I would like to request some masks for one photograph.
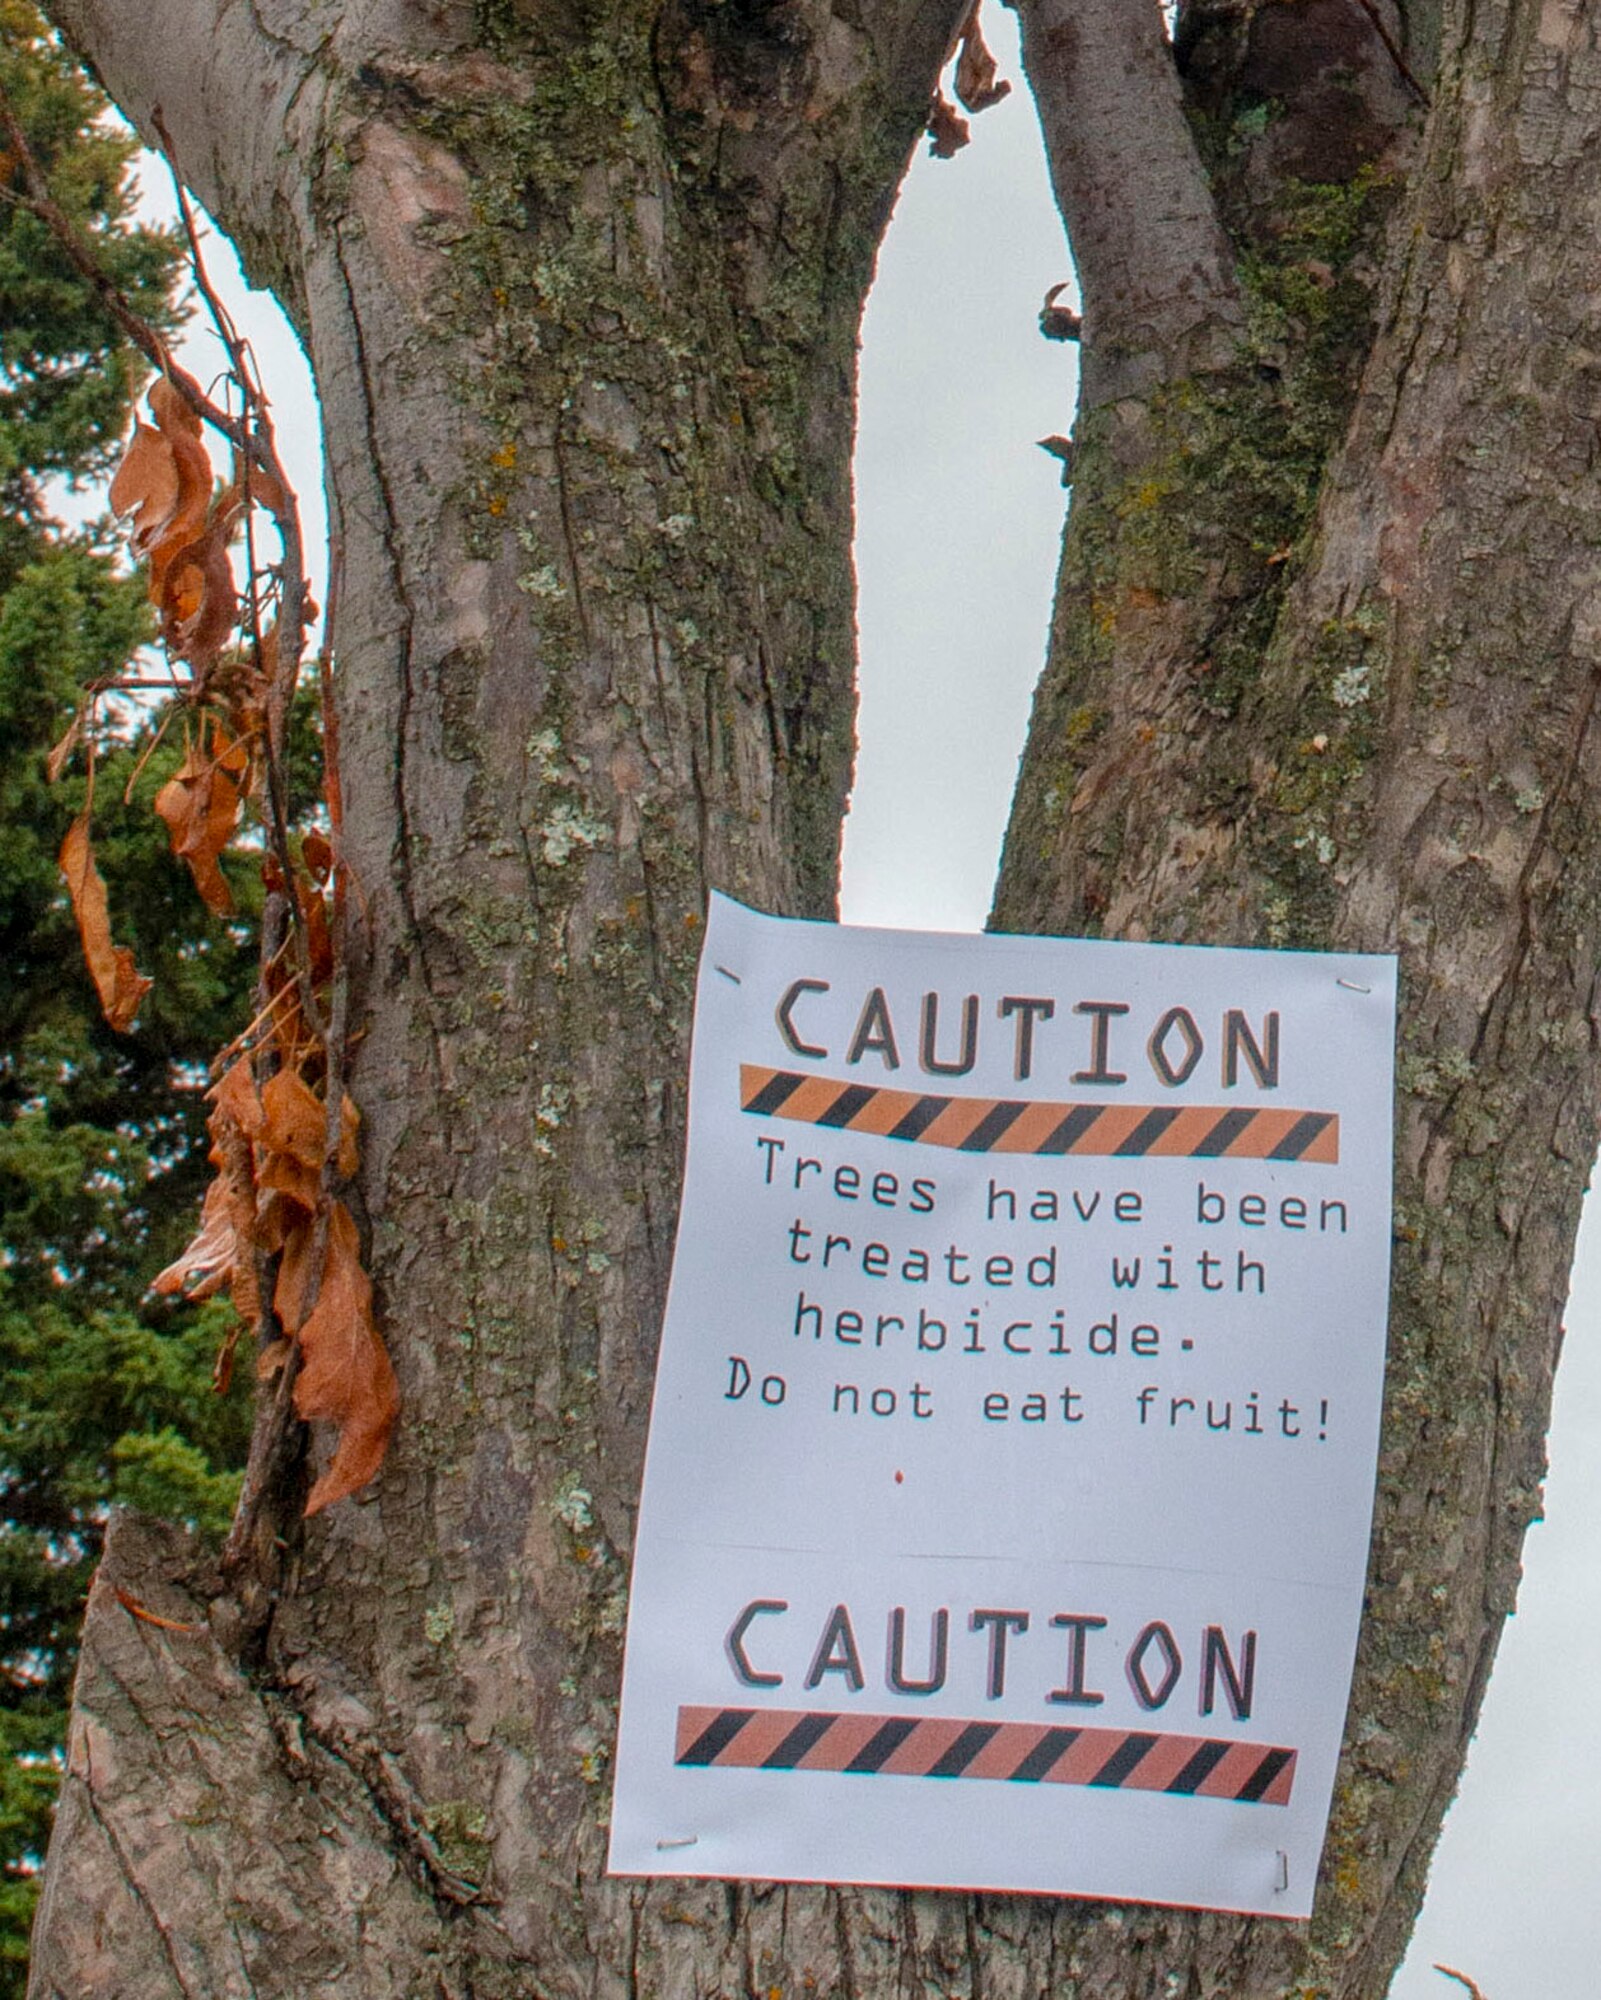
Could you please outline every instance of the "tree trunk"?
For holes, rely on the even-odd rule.
[[[169,1531],[119,1522],[89,1608],[69,1764],[34,1950],[39,1995],[965,1995],[970,2000],[1382,1994],[1402,1948],[1535,1507],[1557,1320],[1597,1115],[1594,1079],[1596,514],[1594,25],[1575,3],[1484,0],[1445,21],[1426,128],[1404,44],[1341,0],[1189,8],[1179,91],[1146,0],[1029,0],[1024,33],[1064,210],[1077,233],[1090,347],[1056,623],[996,908],[1006,928],[1403,950],[1406,991],[1396,1296],[1373,1592],[1318,1912],[1312,1926],[1029,1898],[605,1879],[604,1834],[629,1547],[676,1197],[691,983],[706,888],[797,915],[830,910],[851,744],[850,458],[854,335],[877,241],[961,4],[679,0],[665,11],[384,0],[356,6],[60,0],[54,11],[137,122],[159,103],[190,179],[298,318],[319,379],[344,584],[337,618],[341,752],[360,988],[364,1224],[406,1411],[372,1492],[301,1529],[271,1518],[245,1572],[223,1580]],[[118,1590],[184,1629],[133,1619]]]

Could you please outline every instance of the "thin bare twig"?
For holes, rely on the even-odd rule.
[[[1426,107],[1431,103],[1430,94],[1408,65],[1402,50],[1382,16],[1376,0],[1355,0],[1365,14],[1400,78],[1420,103]]]
[[[287,713],[304,654],[306,590],[304,550],[298,503],[277,448],[269,406],[254,377],[253,356],[209,277],[192,208],[178,166],[174,144],[158,108],[152,119],[170,172],[196,284],[224,348],[243,403],[238,452],[246,467],[243,487],[250,582],[248,600],[253,656],[259,671],[264,654],[251,523],[256,497],[249,472],[258,467],[277,491],[278,504],[270,505],[282,546],[276,649],[266,693],[268,833],[288,898],[301,1012],[326,1052],[329,1032],[315,993],[299,879],[290,850],[287,757]]]
[[[159,372],[169,379],[181,397],[197,415],[244,451],[248,444],[242,429],[173,359],[166,342],[108,275],[74,222],[53,198],[49,185],[6,93],[0,87],[0,131],[22,172],[27,191],[0,190],[43,222],[119,327]]]

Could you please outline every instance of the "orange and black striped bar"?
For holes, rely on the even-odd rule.
[[[1339,1114],[1281,1108],[1169,1107],[1005,1100],[925,1094],[742,1063],[740,1073],[740,1104],[746,1113],[974,1153],[1116,1157],[1224,1158],[1338,1164]]]
[[[675,1760],[678,1767],[790,1770],[1079,1785],[1283,1806],[1290,1800],[1297,1754],[1293,1749],[1188,1735],[975,1720],[683,1705],[679,1708]]]

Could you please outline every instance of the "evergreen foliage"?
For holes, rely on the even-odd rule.
[[[152,747],[137,708],[103,714],[95,749],[95,840],[119,935],[156,982],[132,1034],[114,1035],[102,1021],[55,863],[59,844],[86,791],[81,761],[54,787],[43,767],[85,684],[118,671],[148,635],[143,592],[116,564],[100,528],[65,526],[54,513],[72,487],[105,478],[145,368],[42,226],[21,207],[0,203],[0,963],[0,1445],[0,1997],[23,1992],[28,1932],[65,1730],[78,1621],[108,1505],[123,1502],[220,1531],[231,1509],[248,1429],[247,1397],[214,1395],[210,1368],[230,1308],[169,1306],[144,1297],[150,1280],[191,1234],[206,1176],[206,1064],[248,1016],[254,967],[250,925],[208,918],[150,803],[182,752],[175,740]],[[130,139],[107,122],[105,103],[24,0],[0,0],[0,76],[61,202],[92,238],[108,272],[155,324],[172,324],[181,257],[172,237],[131,221]]]

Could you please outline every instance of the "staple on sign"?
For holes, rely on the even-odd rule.
[[[1288,1854],[1283,1850],[1276,1850],[1277,1864],[1277,1878],[1276,1889],[1281,1893],[1287,1890],[1289,1885],[1289,1877]]]
[[[722,965],[716,965],[715,970],[733,983],[742,984],[741,977]]]
[[[1373,989],[1369,986],[1363,985],[1340,978],[1336,978],[1336,984],[1348,990],[1363,994],[1369,994]]]
[[[677,1837],[658,1840],[656,1844],[658,1851],[687,1847],[698,1844],[698,1836],[691,1835],[684,1837]]]

